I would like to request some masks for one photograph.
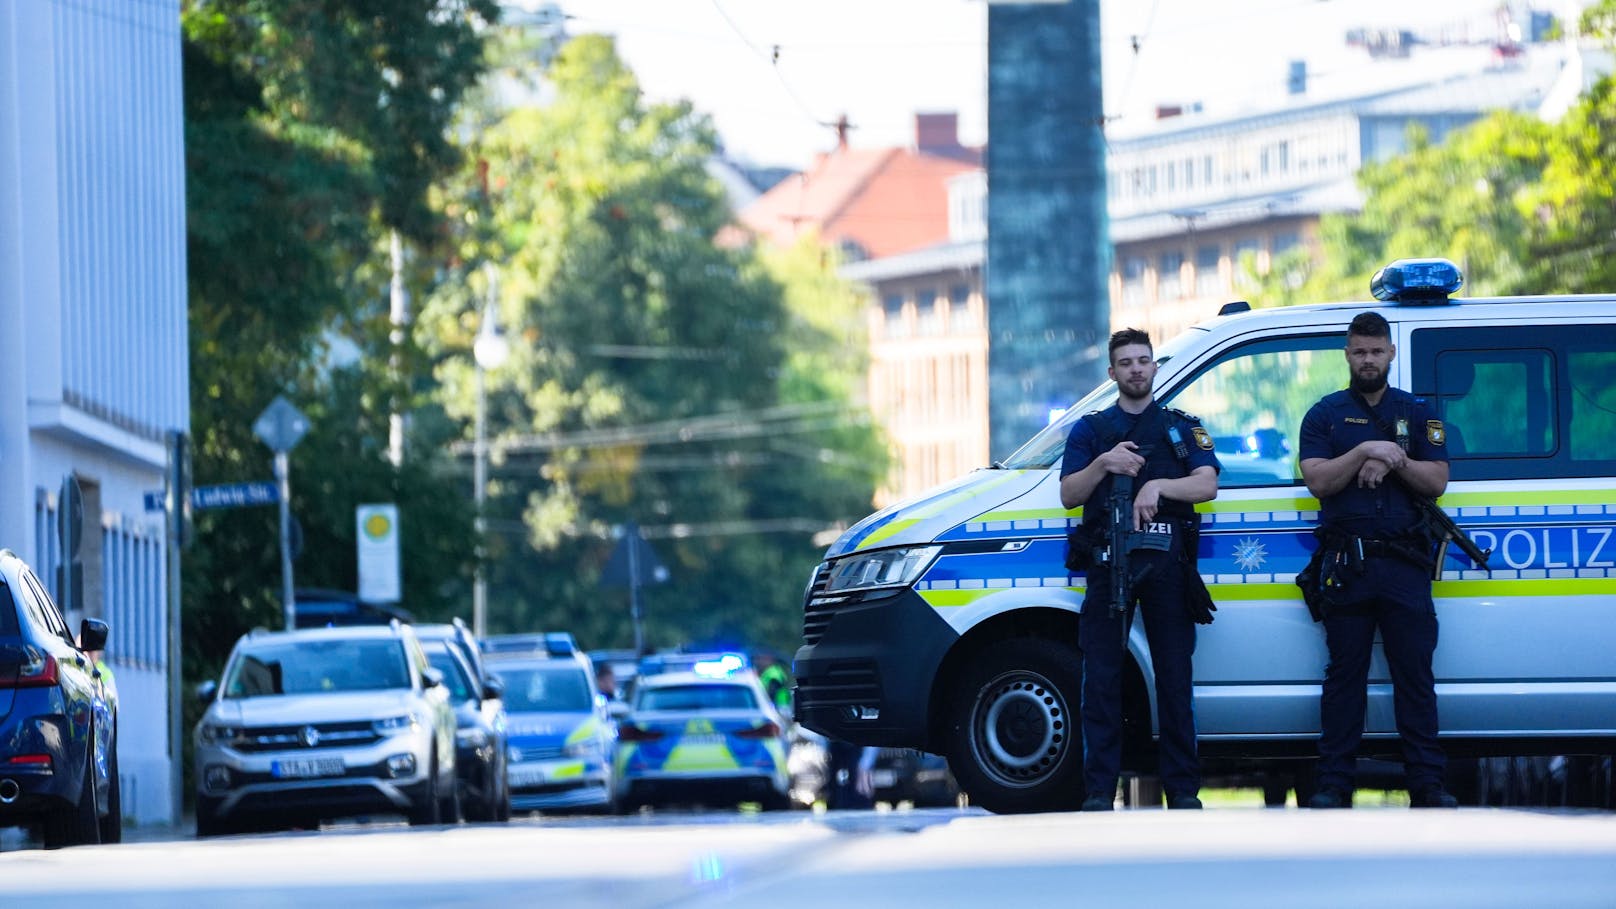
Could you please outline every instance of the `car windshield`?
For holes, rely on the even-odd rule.
[[[645,711],[686,711],[758,709],[758,702],[752,689],[743,685],[725,684],[692,684],[660,686],[642,689],[635,708]]]
[[[504,702],[508,712],[569,712],[586,711],[594,708],[587,675],[583,669],[575,664],[551,668],[531,667],[501,667],[495,672],[505,685]]]
[[[469,672],[462,658],[450,650],[450,645],[441,641],[426,645],[426,652],[430,665],[441,672],[444,678],[444,683],[455,701],[469,700],[476,697]]]
[[[287,694],[380,690],[412,687],[402,643],[391,639],[365,639],[361,640],[310,640],[267,642],[250,645],[234,663],[224,686],[224,698],[241,698]]]

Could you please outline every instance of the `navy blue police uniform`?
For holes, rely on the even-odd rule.
[[[1352,792],[1355,760],[1364,730],[1368,673],[1377,626],[1393,683],[1395,723],[1401,739],[1410,793],[1442,784],[1446,760],[1438,742],[1438,719],[1432,662],[1439,632],[1431,590],[1432,547],[1419,528],[1421,518],[1409,491],[1389,477],[1375,488],[1361,488],[1355,480],[1321,501],[1320,522],[1325,545],[1344,546],[1351,554],[1343,593],[1332,598],[1323,614],[1328,654],[1321,703],[1321,732],[1317,781],[1320,788]],[[1403,446],[1411,460],[1447,462],[1444,427],[1423,399],[1389,386],[1372,409],[1360,394],[1348,389],[1325,396],[1304,417],[1299,438],[1299,459],[1332,459],[1369,440],[1395,441]],[[1349,565],[1361,550],[1361,565]]]
[[[1139,550],[1129,555],[1137,566],[1150,566],[1136,590],[1156,678],[1158,724],[1160,729],[1160,774],[1169,802],[1177,795],[1194,796],[1201,786],[1192,699],[1192,661],[1196,640],[1195,621],[1186,602],[1187,589],[1183,560],[1194,560],[1198,553],[1185,551],[1186,535],[1193,531],[1197,518],[1191,504],[1162,497],[1153,530],[1168,530],[1172,543],[1167,551]],[[1124,659],[1122,617],[1113,611],[1109,568],[1096,563],[1087,570],[1087,587],[1079,622],[1079,642],[1084,654],[1081,702],[1086,792],[1106,796],[1114,792],[1121,770],[1122,739],[1121,680]],[[1178,479],[1205,465],[1221,472],[1212,440],[1195,417],[1152,403],[1141,415],[1129,414],[1118,405],[1085,415],[1074,426],[1068,438],[1061,468],[1062,477],[1081,470],[1125,438],[1136,443],[1145,463],[1135,481],[1135,491],[1152,479]],[[1106,474],[1084,504],[1084,526],[1103,532],[1114,474]]]

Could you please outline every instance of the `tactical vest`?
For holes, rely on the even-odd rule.
[[[1188,474],[1188,451],[1181,460],[1175,453],[1168,431],[1179,418],[1178,413],[1164,408],[1153,401],[1129,433],[1125,416],[1119,406],[1088,413],[1081,419],[1088,421],[1098,440],[1097,454],[1109,451],[1124,439],[1135,442],[1146,464],[1134,479],[1136,491],[1151,479],[1180,479]],[[1107,513],[1107,504],[1115,474],[1107,473],[1085,502],[1083,514],[1084,528],[1099,529]],[[1196,515],[1192,503],[1162,497],[1158,511],[1160,517],[1189,519]]]

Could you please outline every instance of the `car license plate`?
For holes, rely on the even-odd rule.
[[[897,782],[896,772],[889,769],[877,769],[872,772],[872,783],[877,788],[891,788],[895,786]]]
[[[272,763],[271,770],[273,776],[280,779],[340,776],[344,774],[345,768],[341,758],[325,758],[323,759],[303,759],[276,761]]]
[[[543,767],[511,767],[508,772],[509,786],[518,787],[540,785],[545,782],[546,775]]]

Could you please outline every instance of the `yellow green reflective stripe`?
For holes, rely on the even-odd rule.
[[[1278,511],[1300,511],[1317,510],[1319,506],[1318,499],[1309,496],[1300,495],[1290,498],[1277,498],[1242,500],[1215,500],[1208,502],[1199,503],[1194,507],[1198,512],[1207,513],[1269,512]]]
[[[918,523],[918,519],[908,519],[899,521],[893,521],[872,533],[860,544],[859,549],[869,548],[878,542],[894,535]]]
[[[1026,590],[1031,588],[998,587],[1000,588],[981,588],[958,590],[925,590],[916,592],[924,601],[935,608],[953,608],[969,605],[987,596],[1013,589]],[[1062,590],[1082,593],[1086,588],[1080,586],[1060,588],[1043,586],[1042,590]]]
[[[558,780],[569,779],[582,776],[585,770],[584,762],[580,761],[559,766],[549,771],[548,775],[551,779]]]
[[[1026,471],[1005,471],[1003,475],[981,483],[972,485],[953,495],[947,496],[921,510],[917,511],[909,519],[893,521],[873,532],[858,545],[855,551],[871,548],[877,543],[893,536],[925,519],[932,517],[961,502],[980,495],[996,487],[1019,477]]]
[[[1070,510],[1056,509],[1036,509],[1005,511],[992,511],[970,519],[969,523],[1026,520],[1054,520],[1080,516],[1082,512],[1082,507]]]
[[[1616,501],[1616,489],[1605,488],[1589,490],[1535,490],[1507,493],[1480,491],[1446,494],[1438,500],[1439,504],[1449,507],[1547,505],[1579,505],[1602,504]]]
[[[1483,599],[1489,597],[1568,596],[1609,595],[1616,592],[1616,578],[1548,578],[1544,579],[1489,579],[1436,581],[1433,586],[1433,596],[1437,598],[1460,598]],[[1294,583],[1209,584],[1208,588],[1215,600],[1269,601],[1276,600],[1300,601],[1300,592]]]
[[[598,722],[596,718],[591,717],[570,733],[564,741],[564,745],[572,745],[592,737],[596,734]]]
[[[683,744],[674,746],[661,768],[668,771],[726,770],[740,767],[727,745],[722,743],[699,743],[687,745]]]

